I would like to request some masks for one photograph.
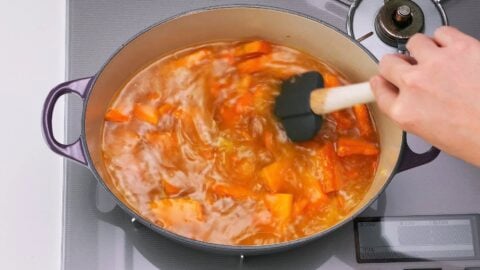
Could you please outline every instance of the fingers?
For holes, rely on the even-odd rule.
[[[434,40],[427,36],[423,34],[414,34],[409,40],[406,45],[407,48],[412,56],[420,60],[430,56],[432,53],[436,53],[434,52],[439,49],[438,45],[437,44]]]
[[[467,38],[471,38],[465,34],[461,32],[455,28],[453,27],[445,26],[437,29],[434,34],[434,38],[435,40],[440,46],[445,47],[449,46]]]
[[[408,55],[402,54],[396,54],[396,56],[401,58],[402,59],[406,61],[411,65],[416,65],[417,63],[416,59]]]
[[[386,54],[381,60],[379,66],[379,70],[381,75],[387,80],[397,86],[401,86],[401,75],[411,69],[413,60],[410,58],[401,55],[395,54]]]
[[[375,96],[377,104],[382,111],[388,115],[390,115],[391,109],[398,95],[398,88],[396,87],[380,76],[377,75],[370,79],[370,83],[372,91]]]

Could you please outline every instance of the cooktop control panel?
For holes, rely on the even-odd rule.
[[[375,217],[359,218],[354,221],[356,259],[360,263],[424,261],[433,260],[437,261],[460,260],[480,260],[480,242],[479,238],[480,226],[480,215],[444,215],[442,216],[418,216],[396,217]]]

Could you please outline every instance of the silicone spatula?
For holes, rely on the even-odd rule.
[[[322,124],[323,120],[322,115],[332,112],[350,107],[356,104],[374,102],[374,96],[368,82],[338,87],[328,88],[324,88],[324,81],[321,74],[315,71],[311,71],[298,75],[292,77],[283,82],[281,86],[281,91],[275,102],[274,112],[281,121],[288,137],[295,142],[306,141],[311,139],[316,135]]]

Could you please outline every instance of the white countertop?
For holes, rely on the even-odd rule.
[[[43,140],[40,127],[41,108],[44,99],[51,88],[65,79],[65,19],[66,3],[62,0],[30,0],[16,1],[0,0],[0,116],[2,126],[0,136],[0,207],[2,218],[0,225],[0,263],[2,269],[47,269],[51,270],[60,269],[62,200],[62,169],[63,159],[49,150]],[[61,139],[63,136],[63,104],[59,104],[56,116],[55,129]]]

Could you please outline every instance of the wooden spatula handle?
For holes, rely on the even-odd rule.
[[[373,102],[375,100],[368,81],[363,83],[355,84],[333,88],[317,89],[311,92],[310,99],[310,107],[315,114],[324,114],[343,109],[350,107],[356,104]]]

